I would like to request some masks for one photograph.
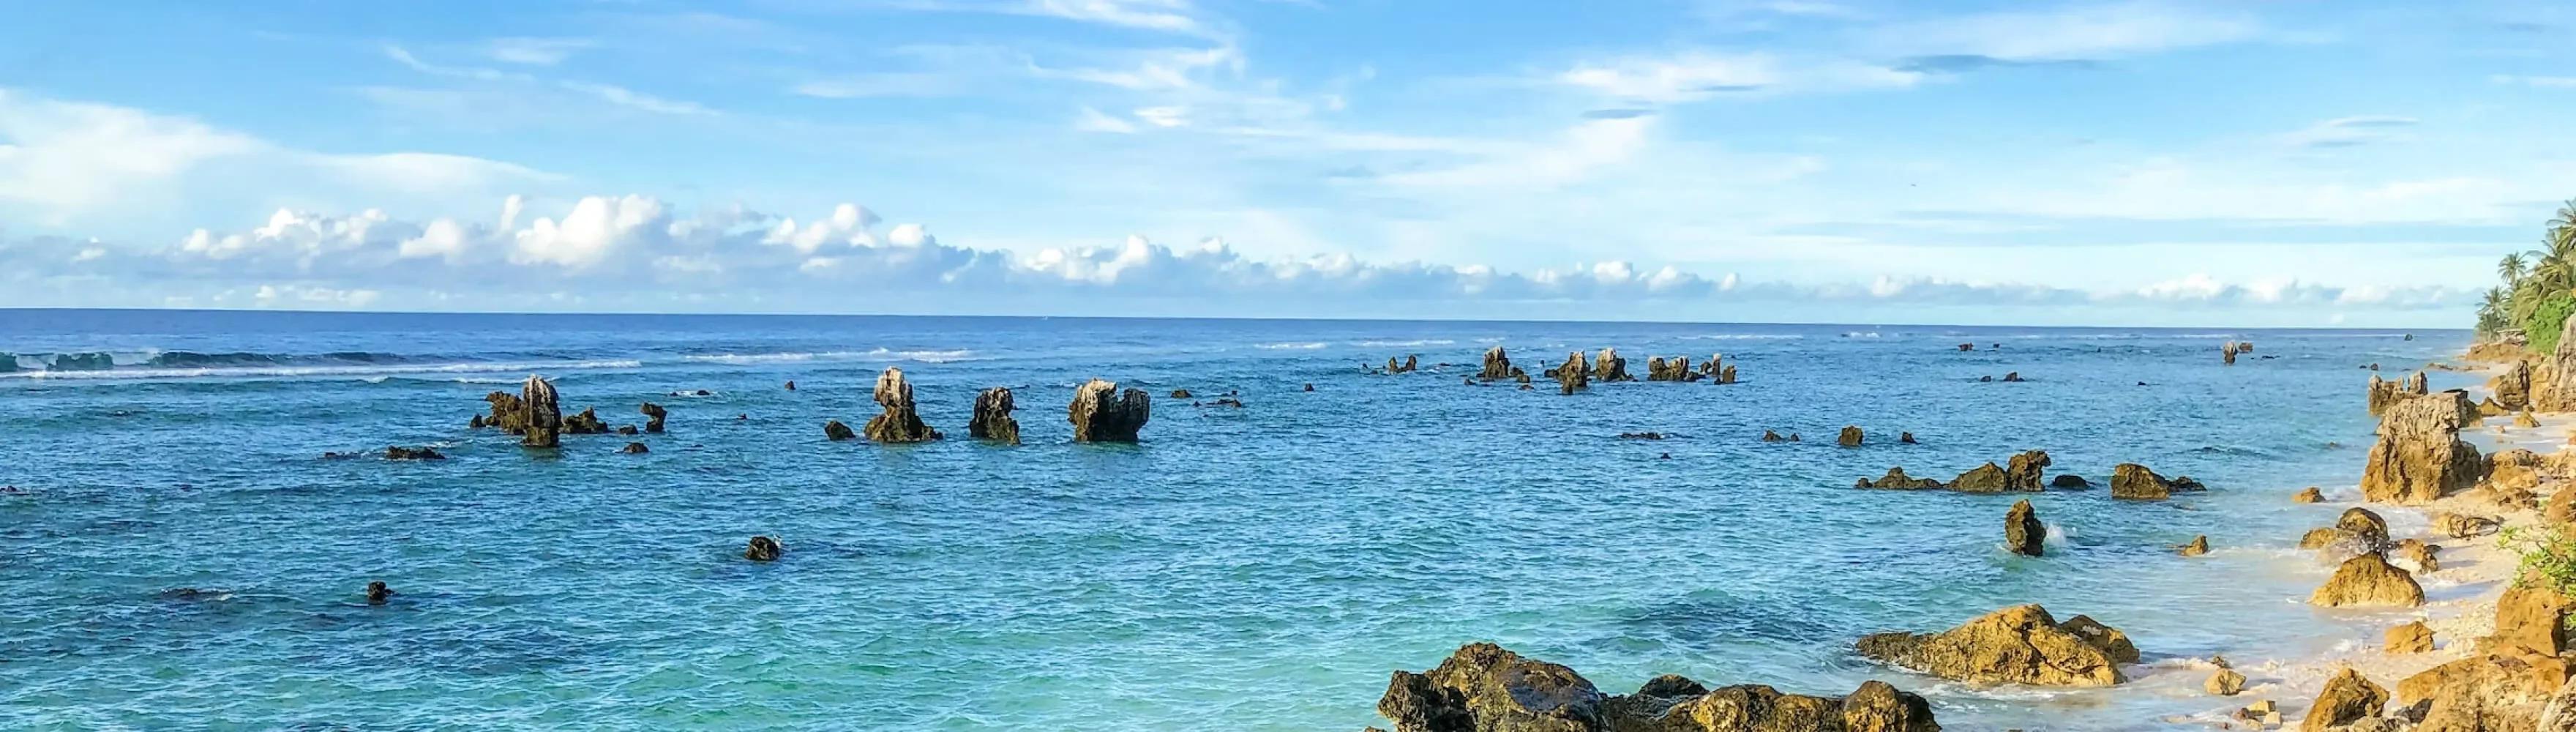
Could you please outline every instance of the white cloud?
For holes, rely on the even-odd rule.
[[[1923,81],[1924,74],[1844,60],[1781,57],[1766,53],[1723,53],[1694,51],[1662,56],[1629,56],[1579,63],[1550,77],[1550,81],[1620,100],[1650,103],[1673,103],[1701,100],[1724,95],[1751,95],[1907,87]]]
[[[693,102],[669,99],[611,84],[566,80],[547,80],[529,74],[485,68],[449,66],[425,62],[401,46],[387,45],[383,50],[387,58],[416,71],[435,76],[489,83],[553,88],[572,92],[614,106],[658,114],[699,116],[716,114],[716,111]]]
[[[1131,134],[1138,132],[1139,128],[1132,122],[1105,114],[1094,108],[1082,107],[1074,123],[1075,128],[1080,131]]]
[[[2404,130],[2417,126],[2418,120],[2409,117],[2374,115],[2345,117],[2323,121],[2304,129],[2285,136],[2284,141],[2294,146],[2316,148],[2348,147],[2407,139]]]
[[[156,115],[129,108],[45,99],[0,88],[0,201],[15,201],[35,206],[55,219],[112,204],[128,202],[145,188],[163,184],[198,166],[217,159],[250,155],[271,150],[267,144],[246,135],[219,130],[189,118]]]
[[[508,63],[545,66],[557,64],[575,52],[595,47],[596,41],[582,38],[503,37],[491,39],[486,45],[485,54],[493,60]]]
[[[1876,29],[1871,35],[1874,45],[1898,55],[1972,55],[2012,61],[2084,60],[2110,58],[2253,39],[2262,28],[2249,15],[2232,12],[2209,12],[2193,6],[2160,2],[2126,2],[2122,3],[2071,5],[2049,10],[2017,10],[1894,23]]]

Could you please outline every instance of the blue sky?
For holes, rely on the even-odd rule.
[[[2576,179],[2560,130],[2576,103],[2576,8],[2541,3],[2193,2],[2024,3],[1675,0],[1605,3],[1354,0],[603,0],[548,3],[8,3],[0,41],[0,279],[20,305],[458,310],[973,313],[2462,327],[2501,253],[2531,246]]]

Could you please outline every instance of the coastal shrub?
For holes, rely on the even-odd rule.
[[[2530,348],[2537,353],[2553,353],[2561,334],[2561,327],[2571,312],[2576,312],[2576,297],[2564,292],[2557,292],[2550,295],[2537,306],[2523,323],[2523,330]]]
[[[2527,585],[2535,584],[2568,596],[2576,596],[2576,539],[2554,527],[2510,527],[2501,532],[2499,545],[2519,555],[2520,561],[2515,583]]]

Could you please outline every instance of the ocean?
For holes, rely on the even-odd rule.
[[[1613,323],[0,310],[0,346],[23,366],[0,380],[0,656],[0,729],[369,729],[1356,730],[1370,723],[1391,669],[1429,669],[1460,644],[1483,639],[1576,669],[1613,694],[1663,673],[1835,695],[1873,677],[1928,696],[1950,729],[2194,730],[2245,701],[2201,694],[2199,659],[2222,653],[2262,683],[2265,664],[2370,642],[2401,614],[2310,609],[2302,600],[2331,570],[2293,549],[2301,530],[2328,523],[2351,500],[2373,427],[2361,401],[2371,362],[2390,378],[2465,347],[2468,332]],[[2146,654],[2132,684],[2102,690],[1978,689],[1868,663],[1849,648],[1865,632],[1939,629],[2023,601],[2122,628]],[[1725,356],[1739,383],[1603,383],[1575,396],[1460,383],[1497,344],[1533,375],[1573,351],[1615,346],[1641,378],[1649,355]],[[551,455],[466,423],[532,372],[554,380],[568,412],[592,406],[611,424],[643,424],[642,401],[670,408],[667,434],[571,436]],[[2030,448],[2098,487],[2018,496],[1854,490],[1893,466],[1940,479]],[[1154,393],[1153,417],[1139,445],[1073,444],[1063,410],[1076,385],[1095,376]],[[911,446],[825,441],[824,421],[866,422],[876,373],[894,365],[911,377],[923,416],[949,439]],[[2157,503],[2113,501],[2102,486],[2121,461],[2203,480],[2211,490]],[[964,434],[975,392],[996,385],[1015,389],[1025,445],[985,445]],[[2048,557],[2018,557],[2000,547],[2005,508],[2027,496],[2050,529]],[[38,353],[111,352],[110,371],[45,372]],[[740,558],[750,535],[776,535],[788,552],[774,564]],[[398,463],[377,457],[387,445],[433,446],[450,460]],[[1243,407],[1193,406],[1172,391],[1239,394]],[[1390,376],[1362,370],[1411,353],[1422,371]],[[2171,548],[2206,534],[2214,553],[2185,559]],[[2230,338],[2258,345],[2231,367],[2218,354]],[[361,597],[377,579],[400,593],[380,608]],[[1869,433],[1861,448],[1833,444],[1845,424]],[[2328,504],[2289,501],[2308,485],[2324,486]],[[2435,371],[2435,389],[2467,384],[2468,376]]]

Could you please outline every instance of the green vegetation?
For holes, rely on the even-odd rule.
[[[2488,290],[2478,312],[2476,330],[2481,339],[2498,339],[2520,334],[2532,350],[2547,353],[2555,348],[2563,323],[2576,308],[2576,199],[2561,206],[2549,222],[2540,250],[2508,254],[2498,263],[2497,272],[2502,283]]]
[[[2572,537],[2554,527],[2509,527],[2501,533],[2499,545],[2520,555],[2520,571],[2515,581],[2519,584],[2537,583],[2564,596],[2576,597],[2576,537]]]

